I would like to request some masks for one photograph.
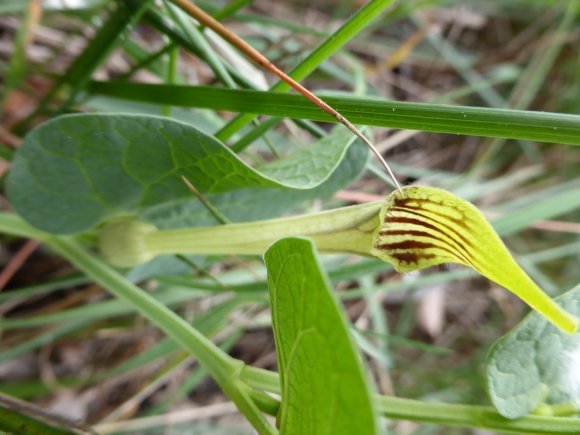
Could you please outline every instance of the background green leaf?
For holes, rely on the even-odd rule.
[[[488,356],[486,375],[490,398],[500,414],[508,418],[516,418],[526,415],[543,403],[552,404],[571,404],[578,408],[580,404],[580,335],[569,335],[561,332],[533,311],[519,325],[493,345]],[[580,316],[580,285],[571,290],[555,300],[570,313]]]
[[[125,115],[102,115],[88,114],[64,116],[42,125],[28,135],[17,155],[7,183],[8,194],[16,210],[32,224],[44,230],[59,233],[72,233],[88,229],[109,215],[129,212],[137,214],[151,207],[182,199],[192,200],[192,194],[181,180],[180,175],[187,177],[199,191],[206,194],[253,188],[268,188],[306,190],[318,187],[326,181],[337,168],[355,139],[345,128],[337,129],[330,135],[280,161],[264,166],[258,171],[250,167],[218,140],[201,132],[191,125],[160,117]]]
[[[437,104],[394,101],[375,97],[360,97],[334,92],[322,92],[316,94],[355,124],[490,137],[499,137],[580,145],[580,116],[565,114]],[[179,106],[204,108],[237,112],[261,114],[319,121],[338,122],[333,117],[327,114],[300,95],[248,90],[239,90],[197,86],[161,85],[134,83],[94,82],[88,87],[90,92],[138,101],[151,101],[154,97],[157,102]]]
[[[271,301],[272,317],[282,388],[281,432],[288,434],[329,434],[376,433],[376,421],[373,403],[361,360],[347,330],[347,321],[331,289],[328,278],[321,269],[311,241],[298,238],[287,238],[277,242],[265,253]]]

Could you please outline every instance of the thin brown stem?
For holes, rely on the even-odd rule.
[[[0,291],[2,291],[7,284],[14,275],[22,266],[25,262],[34,252],[40,244],[37,240],[28,240],[20,249],[16,255],[12,258],[8,264],[0,274]]]
[[[192,3],[187,0],[171,0],[172,2],[198,21],[203,25],[211,29],[221,36],[257,63],[277,76],[310,101],[330,115],[334,117],[337,121],[345,126],[367,145],[383,166],[394,182],[401,195],[405,196],[391,169],[382,156],[371,142],[349,121],[337,111],[296,81],[287,75],[259,52],[219,22]]]
[[[182,175],[182,180],[186,185],[194,194],[212,215],[220,224],[227,224],[231,222],[212,204],[202,195],[199,191],[186,177]]]

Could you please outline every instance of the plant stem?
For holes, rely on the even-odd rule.
[[[141,289],[130,283],[119,274],[96,257],[72,238],[51,236],[44,240],[52,248],[78,268],[116,296],[126,301],[135,309],[155,324],[199,360],[200,364],[208,371],[220,386],[226,395],[232,400],[260,434],[272,434],[276,433],[264,417],[249,395],[247,386],[239,381],[238,376],[245,363],[231,357],[175,313],[154,299]]]
[[[478,428],[502,432],[540,434],[567,434],[580,433],[580,420],[572,418],[550,417],[529,415],[516,420],[510,420],[500,415],[492,407],[455,404],[422,402],[414,400],[394,397],[380,396],[378,400],[379,411],[386,417],[426,423]]]
[[[580,408],[577,404],[572,402],[562,403],[551,405],[543,403],[536,408],[533,412],[533,414],[543,416],[549,416],[566,417],[578,415],[580,412]]]
[[[501,416],[493,407],[444,403],[427,402],[390,396],[382,396],[376,395],[379,412],[385,417],[393,419],[461,427],[477,428],[511,433],[546,434],[565,434],[580,433],[580,419],[548,416],[529,415],[516,420],[510,420]],[[273,393],[280,394],[279,378],[277,374],[266,370],[245,365],[241,374],[241,380],[255,388]]]
[[[149,251],[155,254],[187,253],[216,254],[261,255],[276,239],[287,236],[303,236],[312,238],[321,252],[349,252],[368,255],[372,245],[371,233],[378,225],[378,214],[382,201],[359,206],[351,207],[310,215],[238,224],[230,224],[226,226],[198,227],[183,229],[156,231],[146,235],[146,245]]]

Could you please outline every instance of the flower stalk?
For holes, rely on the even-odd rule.
[[[105,224],[100,233],[100,249],[104,257],[112,264],[119,267],[131,267],[149,260],[157,255],[168,254],[241,255],[262,255],[268,247],[279,238],[291,236],[302,236],[312,238],[320,253],[351,253],[370,256],[373,245],[373,234],[379,225],[379,212],[382,205],[381,201],[361,205],[341,208],[314,214],[244,223],[205,227],[198,227],[170,230],[159,230],[153,225],[127,218],[118,219]]]

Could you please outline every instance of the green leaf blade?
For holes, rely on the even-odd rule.
[[[510,332],[495,343],[488,354],[486,366],[486,377],[490,399],[500,414],[508,418],[518,418],[530,413],[540,405],[544,403],[551,405],[562,404],[570,404],[580,409],[580,335],[569,335],[561,332],[536,313],[532,312]],[[580,316],[580,285],[555,300],[570,313]]]
[[[344,129],[337,129],[321,140],[281,161],[257,170],[249,166],[221,142],[188,124],[161,117],[120,114],[83,114],[64,116],[43,124],[28,135],[18,153],[7,181],[8,195],[17,211],[34,225],[46,231],[58,233],[72,233],[89,229],[108,216],[128,213],[139,215],[152,207],[194,197],[180,177],[185,176],[202,194],[219,194],[246,189],[277,189],[308,192],[316,189],[332,177],[355,141],[351,133]]]
[[[265,254],[272,309],[272,316],[281,377],[283,396],[281,419],[281,432],[289,434],[318,433],[346,434],[357,433],[373,434],[377,432],[374,405],[361,361],[348,333],[346,319],[330,288],[326,274],[321,270],[311,241],[298,238],[287,238],[276,242]]]

